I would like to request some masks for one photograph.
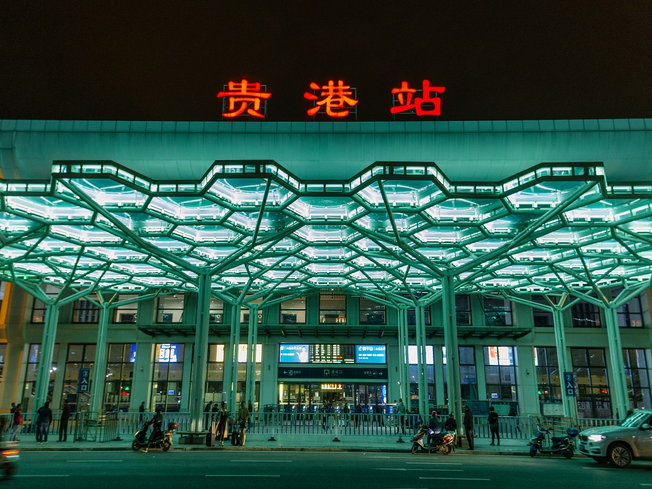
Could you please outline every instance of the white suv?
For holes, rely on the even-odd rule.
[[[581,432],[579,436],[579,452],[590,457],[599,463],[611,462],[615,467],[624,468],[629,466],[633,460],[652,460],[652,429],[650,425],[652,421],[652,410],[639,410],[628,417],[621,425],[592,428]]]

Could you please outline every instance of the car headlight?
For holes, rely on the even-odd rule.
[[[602,441],[606,439],[606,436],[597,434],[593,434],[588,436],[588,440],[594,442],[598,442]]]

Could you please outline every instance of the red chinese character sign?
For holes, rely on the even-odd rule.
[[[393,107],[389,110],[392,114],[403,113],[415,114],[418,116],[439,116],[441,112],[440,108],[441,100],[439,95],[445,91],[445,87],[430,87],[430,80],[423,80],[422,90],[408,87],[408,82],[404,81],[401,83],[401,87],[392,89],[394,101]],[[421,97],[417,96],[418,92],[421,92]]]
[[[223,101],[223,111],[222,116],[226,118],[233,118],[244,115],[247,115],[259,118],[265,118],[266,114],[266,100],[270,98],[271,92],[266,92],[266,86],[256,83],[251,83],[242,78],[241,82],[237,82],[229,81],[225,91],[222,91],[217,94],[217,98],[226,97]],[[263,110],[261,114],[261,106]]]
[[[315,105],[307,111],[308,115],[313,116],[320,112],[324,112],[327,116],[338,118],[346,117],[351,111],[348,107],[353,108],[358,104],[358,100],[354,98],[356,89],[344,84],[342,80],[338,80],[337,85],[331,79],[328,84],[320,87],[317,83],[311,82],[310,87],[314,92],[305,92],[303,97],[309,100],[315,101]],[[321,94],[317,94],[321,89]]]

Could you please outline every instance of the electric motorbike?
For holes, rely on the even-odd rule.
[[[537,452],[544,454],[560,454],[569,459],[573,456],[574,452],[573,437],[574,439],[580,432],[575,428],[568,428],[566,432],[566,436],[550,437],[551,446],[544,449],[542,445],[546,437],[551,431],[538,425],[537,426],[537,433],[531,438],[529,443],[530,449],[529,453],[533,458]]]
[[[438,452],[447,455],[454,449],[453,443],[455,436],[455,432],[442,432],[435,434],[427,425],[423,424],[420,430],[411,440],[412,445],[411,449],[411,453],[414,454],[421,450],[430,453],[436,453]],[[433,435],[432,441],[427,443],[426,435]]]
[[[17,465],[19,460],[18,442],[7,442],[2,444],[2,448],[0,450],[0,468],[4,473],[6,478],[10,478],[17,469]]]
[[[146,421],[142,429],[136,432],[135,439],[132,444],[132,448],[135,452],[145,447],[146,449],[149,444],[149,448],[161,449],[165,452],[169,451],[172,447],[173,444],[172,439],[173,432],[178,428],[178,423],[168,423],[168,429],[159,431],[150,444],[148,435],[147,437],[148,428],[151,423]]]

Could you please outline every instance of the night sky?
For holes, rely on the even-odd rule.
[[[222,104],[216,95],[229,80],[245,79],[265,83],[271,93],[267,121],[312,120],[306,113],[311,104],[302,97],[312,80],[324,85],[331,78],[358,87],[358,120],[390,120],[391,90],[405,80],[416,86],[424,79],[444,87],[440,120],[536,119],[652,117],[652,1],[493,2],[441,1],[348,2],[318,1],[290,2],[226,1],[147,2],[139,1],[40,2],[4,1],[0,23],[0,119],[221,120]]]

